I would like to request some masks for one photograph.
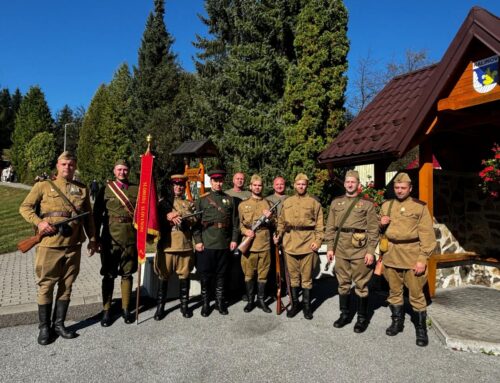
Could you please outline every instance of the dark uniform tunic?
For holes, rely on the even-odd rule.
[[[116,278],[118,275],[123,276],[129,276],[137,271],[137,262],[136,231],[133,225],[133,218],[107,184],[98,193],[94,206],[94,214],[95,224],[101,246],[101,275],[108,278]],[[127,197],[132,205],[135,207],[138,193],[138,187],[137,185],[114,182]]]
[[[378,219],[372,201],[344,196],[332,200],[326,226],[325,239],[328,251],[333,250],[336,258],[335,271],[339,286],[339,294],[346,295],[350,293],[351,285],[354,281],[356,294],[361,297],[365,297],[369,294],[367,286],[372,274],[372,270],[364,264],[364,258],[367,253],[373,255],[377,244],[379,230]],[[353,202],[355,204],[346,219],[339,232],[340,223],[346,215]],[[339,231],[338,242],[334,250],[334,243]],[[353,235],[360,239],[353,242]]]
[[[424,275],[416,276],[413,270],[417,262],[425,263],[436,247],[436,240],[434,232],[432,219],[425,202],[409,197],[402,201],[394,199],[390,215],[391,221],[385,233],[389,240],[388,251],[383,255],[384,275],[390,285],[390,291],[388,302],[393,305],[403,305],[403,285],[409,289],[409,297],[410,303],[415,311],[426,311],[426,300],[422,290],[427,280],[427,267]],[[387,215],[391,201],[386,201],[382,206],[382,215]]]
[[[50,304],[53,300],[53,291],[56,284],[58,285],[56,300],[66,301],[70,299],[72,285],[79,273],[81,256],[81,246],[85,239],[85,233],[90,241],[95,241],[95,230],[92,215],[70,222],[71,234],[64,236],[58,233],[43,238],[37,248],[35,264],[35,273],[37,277],[38,291],[38,296],[37,300],[39,305]],[[53,224],[61,221],[75,214],[72,207],[66,202],[52,186],[49,181],[43,181],[35,184],[21,205],[19,210],[24,219],[30,223],[37,225],[43,220]],[[91,212],[90,198],[86,186],[76,181],[69,181],[59,176],[54,182],[57,187],[69,200],[79,213]]]
[[[239,235],[239,221],[233,197],[229,196],[223,192],[210,192],[196,201],[196,211],[204,210],[200,217],[200,221],[193,232],[195,243],[203,243],[205,249],[197,258],[197,270],[209,277],[216,275],[220,277],[225,273],[227,266],[230,242],[237,242]]]

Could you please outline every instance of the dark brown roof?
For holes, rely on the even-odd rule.
[[[402,156],[423,139],[422,131],[428,128],[436,114],[436,104],[443,93],[456,82],[462,70],[467,51],[473,41],[477,39],[494,52],[500,53],[500,19],[480,7],[473,7],[441,60],[438,64],[393,78],[376,97],[339,135],[328,148],[323,151],[318,158],[320,165],[342,166],[369,163],[389,158],[395,159]]]
[[[203,140],[196,140],[186,141],[181,144],[177,149],[172,152],[172,155],[184,156],[193,157],[218,157],[218,150],[217,148],[210,139],[205,139]]]

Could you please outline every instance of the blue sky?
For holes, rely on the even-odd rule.
[[[72,108],[80,106],[87,108],[94,93],[100,84],[109,82],[120,63],[127,62],[131,68],[137,61],[137,53],[148,14],[153,8],[153,0],[30,0],[14,1],[2,0],[0,11],[0,88],[9,88],[12,92],[18,86],[24,94],[32,85],[38,84],[42,88],[53,114],[67,104]],[[417,1],[393,0],[345,0],[349,13],[349,36],[351,44],[348,77],[353,77],[357,61],[368,53],[381,64],[401,59],[407,49],[418,50],[426,49],[432,61],[440,60],[471,7],[478,4],[499,17],[500,13],[500,0],[421,0]],[[196,34],[205,34],[206,30],[197,17],[197,13],[204,13],[203,0],[166,0],[166,26],[175,39],[173,48],[183,68],[193,72],[193,57],[197,53],[192,44]]]

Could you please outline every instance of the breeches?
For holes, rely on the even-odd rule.
[[[193,251],[185,251],[183,252],[164,252],[162,253],[158,252],[155,257],[154,270],[161,280],[168,280],[169,276],[175,272],[178,276],[179,279],[188,279],[193,266]]]
[[[420,276],[415,276],[414,270],[408,269],[400,269],[384,266],[384,276],[388,282],[390,290],[389,292],[388,303],[395,305],[403,305],[404,301],[403,294],[403,287],[406,286],[409,291],[409,300],[414,311],[425,311],[427,305],[424,293],[423,292],[423,288],[427,280],[427,267],[424,274]]]
[[[344,295],[350,294],[351,286],[353,282],[355,286],[355,293],[360,297],[367,297],[369,292],[367,286],[373,273],[372,269],[367,267],[364,262],[364,258],[350,260],[337,257],[335,259],[335,272],[339,286],[338,288],[339,294]]]
[[[124,247],[115,245],[110,248],[105,248],[101,253],[101,267],[100,274],[105,278],[109,278],[114,279],[119,275],[123,277],[129,277],[137,271],[138,263],[137,251],[135,246],[126,246]]]
[[[227,268],[228,262],[228,258],[230,255],[229,249],[209,249],[205,248],[202,252],[197,252],[196,262],[196,266],[202,277],[209,278],[215,277],[219,278],[223,278]]]
[[[313,271],[315,253],[311,252],[311,253],[303,255],[292,255],[285,252],[288,270],[290,277],[290,281],[291,287],[298,287],[302,286],[302,288],[307,289],[312,289],[312,269]]]
[[[271,258],[269,250],[259,252],[250,252],[241,256],[241,264],[245,277],[245,281],[249,281],[253,279],[256,272],[258,276],[258,281],[263,282],[267,282],[267,277],[270,267],[270,262]]]

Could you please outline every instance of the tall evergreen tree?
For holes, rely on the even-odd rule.
[[[5,88],[0,91],[0,155],[3,149],[11,148],[12,142],[12,134],[14,130],[15,120],[16,114],[23,99],[18,87],[13,95],[11,95],[9,89]]]
[[[77,136],[78,127],[75,123],[75,120],[73,114],[73,110],[66,104],[56,115],[54,131],[54,136],[56,140],[56,152],[59,153],[63,151],[64,147],[64,142],[66,138],[66,150],[74,152],[76,148],[77,144],[77,140],[75,140],[75,136]]]
[[[18,175],[22,181],[31,181],[32,175],[28,171],[27,161],[24,153],[28,144],[35,135],[42,132],[53,132],[53,120],[49,108],[42,90],[37,86],[32,86],[29,90],[21,103],[15,121],[15,127],[12,136],[13,144],[11,154],[13,164]]]
[[[284,149],[288,155],[287,172],[290,179],[300,171],[314,177],[310,187],[311,192],[322,196],[326,200],[330,199],[324,189],[327,185],[328,175],[326,171],[321,171],[316,168],[316,159],[318,155],[345,125],[344,95],[346,87],[347,54],[349,49],[349,42],[347,38],[347,11],[341,0],[311,0],[305,2],[298,17],[294,45],[297,58],[296,63],[290,66],[287,76],[287,83],[283,101],[284,109],[283,118],[286,124]]]

